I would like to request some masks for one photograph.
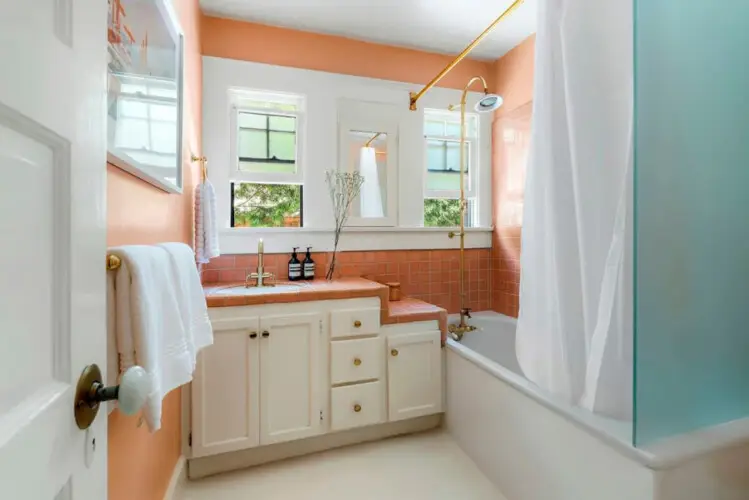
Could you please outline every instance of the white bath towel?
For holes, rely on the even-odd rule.
[[[208,263],[210,259],[220,256],[220,252],[218,240],[218,233],[216,201],[216,196],[214,187],[210,181],[207,179],[196,187],[195,202],[196,261],[200,264]]]
[[[213,344],[213,333],[211,324],[209,319],[205,295],[195,263],[195,255],[190,247],[182,243],[163,243],[158,245],[169,253],[175,277],[175,285],[177,289],[176,299],[186,328],[193,352],[192,360],[194,364],[198,352],[203,348]]]
[[[161,404],[164,396],[172,390],[192,380],[197,350],[193,339],[192,318],[184,316],[189,309],[183,305],[194,300],[185,297],[187,278],[181,275],[188,272],[175,263],[171,251],[161,246],[126,246],[110,249],[110,253],[120,256],[122,263],[115,276],[115,329],[121,372],[136,364],[141,366],[150,374],[151,390],[144,411],[145,422],[153,433],[161,428]],[[192,271],[197,277],[197,271],[192,263]]]

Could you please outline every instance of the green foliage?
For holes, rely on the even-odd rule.
[[[427,227],[455,227],[460,225],[460,201],[455,199],[424,199],[424,212],[425,210],[424,225]]]
[[[289,224],[288,219],[299,218],[301,211],[301,187],[297,185],[285,185],[242,183],[234,183],[234,227],[284,227],[290,225],[299,226],[298,222]]]

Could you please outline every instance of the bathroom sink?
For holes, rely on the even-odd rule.
[[[285,293],[291,293],[299,291],[305,284],[285,283],[280,285],[261,287],[257,287],[253,286],[247,287],[244,285],[237,285],[221,288],[213,292],[214,295],[241,296],[252,295],[259,295]]]

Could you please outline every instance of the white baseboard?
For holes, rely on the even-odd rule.
[[[184,456],[180,456],[176,464],[166,492],[164,496],[164,500],[179,500],[179,494],[187,478],[187,473],[186,460]]]
[[[441,425],[442,415],[438,414],[413,419],[394,422],[314,437],[306,439],[206,457],[192,459],[188,461],[188,477],[192,480],[228,471],[246,468],[266,463],[350,445],[379,440],[399,435],[420,432],[436,428]]]

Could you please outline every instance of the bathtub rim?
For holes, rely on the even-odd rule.
[[[587,422],[568,409],[557,405],[543,390],[524,377],[462,344],[448,337],[446,344],[447,351],[461,356],[481,369],[574,424],[574,425],[609,445],[619,453],[653,470],[669,469],[706,454],[746,444],[749,440],[749,417],[674,436],[653,443],[643,448],[637,448],[630,442],[621,439]],[[516,324],[517,319],[492,311],[482,311],[475,314],[476,318],[487,319],[503,323]]]

